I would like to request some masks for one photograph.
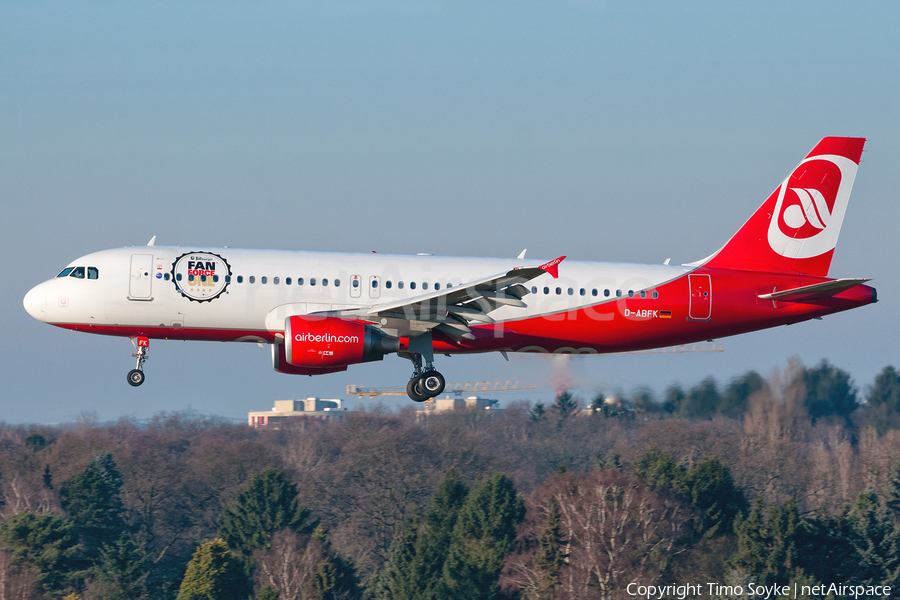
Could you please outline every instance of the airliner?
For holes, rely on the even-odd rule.
[[[268,250],[155,245],[155,235],[148,245],[105,250],[73,260],[55,277],[30,289],[23,301],[27,313],[39,320],[68,330],[131,338],[137,365],[126,376],[132,387],[143,384],[150,339],[250,342],[270,345],[274,371],[287,374],[312,375],[345,371],[349,365],[377,360],[394,353],[411,361],[413,370],[406,389],[411,400],[422,401],[442,393],[446,380],[435,367],[435,356],[493,351],[556,354],[592,354],[642,350],[696,342],[810,320],[876,302],[876,290],[863,278],[828,278],[828,272],[866,139],[830,137],[822,139],[724,246],[709,257],[690,264],[634,264],[564,260],[526,260],[524,250],[516,259]]]

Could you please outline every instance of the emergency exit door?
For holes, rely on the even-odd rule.
[[[691,274],[689,277],[690,297],[689,304],[689,318],[693,320],[711,320],[711,276],[708,274]]]
[[[129,291],[129,299],[134,300],[150,300],[152,289],[152,272],[153,255],[149,254],[136,254],[131,256],[130,282]]]

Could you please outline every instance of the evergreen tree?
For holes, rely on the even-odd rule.
[[[283,472],[268,469],[254,476],[247,486],[240,490],[235,499],[225,511],[220,519],[219,536],[229,547],[242,555],[248,562],[255,550],[267,547],[272,535],[279,530],[287,528],[300,533],[309,533],[316,524],[309,522],[309,511],[299,505],[296,486],[289,482]]]
[[[884,495],[886,508],[888,509],[889,513],[895,522],[900,523],[900,460],[894,466],[890,477],[887,482]]]
[[[451,469],[440,485],[425,515],[424,530],[416,545],[415,573],[425,600],[436,600],[443,595],[443,567],[452,538],[459,512],[468,494],[468,489],[459,478],[455,469]]]
[[[854,582],[865,585],[895,585],[900,582],[900,530],[874,492],[867,490],[858,496],[848,517],[850,524],[850,541],[855,552],[854,558],[856,565],[853,574]]]
[[[564,420],[576,414],[578,407],[578,402],[568,390],[564,390],[557,393],[555,400],[554,407],[560,419]]]
[[[717,412],[724,415],[734,418],[738,418],[744,414],[747,408],[749,397],[763,388],[764,384],[763,378],[755,371],[749,371],[742,376],[732,379],[729,383],[721,397]]]
[[[653,488],[672,488],[676,490],[684,489],[686,474],[685,469],[670,455],[653,448],[640,456],[635,463],[635,475],[644,481]]]
[[[714,378],[708,377],[695,386],[691,388],[681,401],[675,413],[677,417],[690,419],[695,418],[709,418],[715,414],[719,407],[721,400],[716,382]]]
[[[887,405],[893,412],[900,412],[900,371],[895,370],[893,366],[886,366],[876,377],[873,385],[868,394],[868,404],[875,407],[883,405]]]
[[[12,562],[19,564],[28,564],[34,569],[37,585],[46,593],[55,597],[65,591],[73,589],[85,575],[88,565],[81,557],[82,549],[72,523],[67,519],[53,515],[41,515],[25,512],[20,512],[0,527],[0,548],[11,553]]]
[[[107,545],[101,552],[100,561],[94,571],[100,584],[104,588],[103,597],[109,600],[136,600],[146,597],[147,561],[146,554],[125,536],[121,536],[115,544]]]
[[[251,591],[240,560],[233,556],[225,542],[217,538],[203,544],[197,549],[188,565],[177,596],[177,600],[246,600]]]
[[[534,561],[534,566],[538,575],[537,590],[537,598],[541,600],[550,600],[560,583],[559,575],[566,558],[566,554],[563,548],[564,541],[560,532],[561,527],[559,505],[555,496],[551,496],[548,503],[546,524],[540,533],[537,540],[538,546]]]
[[[848,373],[823,360],[820,364],[815,367],[805,369],[800,373],[800,377],[805,387],[806,393],[805,401],[810,417],[815,420],[821,417],[832,415],[846,417],[858,407],[855,391]]]
[[[538,400],[532,408],[529,414],[530,421],[535,422],[542,420],[545,417],[546,411],[544,404]]]
[[[317,567],[313,583],[314,588],[320,600],[339,600],[360,598],[361,594],[358,578],[354,567],[348,560],[335,553],[330,547],[325,530],[321,527],[316,527],[313,533],[313,538],[322,546],[323,556]]]
[[[768,519],[763,518],[762,499],[758,498],[748,516],[744,519],[739,512],[734,520],[734,527],[738,540],[738,550],[729,562],[729,567],[741,569],[758,578],[756,582],[768,585],[778,582],[788,581],[792,578],[803,578],[807,576],[800,567],[799,557],[801,552],[802,534],[800,518],[793,500],[789,499],[781,506],[770,507]]]
[[[423,587],[420,583],[413,565],[416,557],[416,548],[421,526],[420,520],[415,516],[403,526],[393,540],[389,549],[386,562],[375,583],[374,598],[378,600],[411,600],[419,598]]]
[[[684,490],[691,507],[699,511],[702,516],[705,533],[708,537],[732,531],[734,519],[740,513],[746,511],[747,505],[744,495],[734,483],[729,468],[716,459],[706,458],[687,471],[684,477]]]
[[[88,558],[93,561],[99,560],[100,555],[106,545],[115,544],[125,530],[124,509],[120,496],[122,480],[110,453],[97,453],[87,467],[72,478],[61,488],[60,495],[62,507],[69,515],[74,526],[85,547]]]
[[[445,598],[462,600],[489,599],[502,598],[498,581],[505,557],[513,547],[517,526],[524,517],[525,508],[511,481],[503,475],[499,474],[476,485],[468,495],[459,512],[443,569],[443,579],[446,586]]]

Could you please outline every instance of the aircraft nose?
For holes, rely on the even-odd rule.
[[[23,304],[26,311],[34,318],[46,323],[46,287],[43,283],[31,289],[25,296],[23,300]]]

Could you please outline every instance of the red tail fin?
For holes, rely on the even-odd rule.
[[[792,272],[822,276],[827,275],[865,142],[865,138],[846,138],[830,137],[822,139],[733,237],[705,265],[712,267],[788,273]]]

